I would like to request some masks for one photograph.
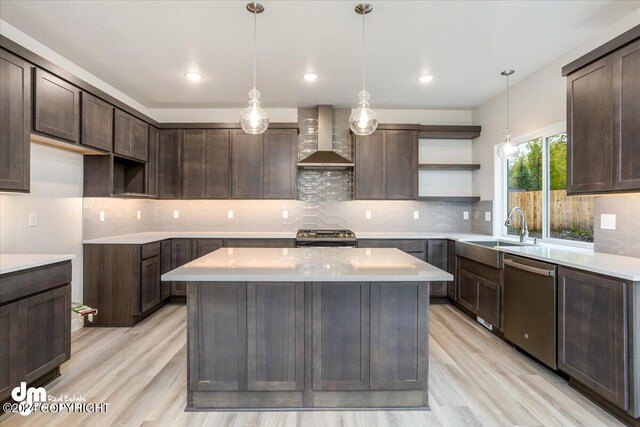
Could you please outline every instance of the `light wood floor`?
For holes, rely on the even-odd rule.
[[[612,426],[621,424],[567,385],[565,381],[514,350],[449,305],[430,306],[430,344],[429,401],[432,411],[285,412],[185,413],[186,397],[186,306],[173,304],[165,307],[134,328],[84,328],[72,335],[72,358],[62,366],[62,375],[47,387],[50,395],[86,395],[88,402],[110,402],[109,412],[105,414],[32,414],[26,418],[18,414],[4,415],[0,420],[1,426],[75,426],[83,424],[94,426],[182,425],[197,426],[352,426],[417,426],[436,425],[453,426],[474,425],[497,426],[515,425],[524,426]]]

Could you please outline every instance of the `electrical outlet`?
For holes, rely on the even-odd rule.
[[[601,224],[601,229],[606,230],[616,230],[616,215],[614,214],[602,214],[601,217],[600,226]]]
[[[469,220],[469,213],[468,211],[464,211],[463,214],[463,219],[465,220]]]
[[[38,218],[37,213],[33,212],[29,213],[29,227],[36,227],[38,224]]]
[[[491,221],[491,213],[490,211],[486,211],[485,214],[485,221]]]
[[[366,256],[371,256],[371,248],[366,248],[365,251]]]
[[[229,219],[233,219],[234,217],[234,211],[232,210],[228,210],[227,214],[227,218]]]
[[[136,217],[139,221],[141,218],[141,211],[139,210],[138,209],[136,213]]]
[[[173,219],[179,219],[180,215],[179,210],[174,210],[173,213]]]
[[[105,220],[105,216],[106,216],[104,211],[100,211],[99,214],[99,220],[100,222],[104,222]]]
[[[288,210],[284,209],[286,210],[282,210],[282,218],[284,219],[288,219]]]
[[[365,218],[367,219],[371,219],[372,217],[371,211],[370,210],[366,210],[365,213]]]
[[[414,220],[418,220],[419,218],[419,211],[414,211],[413,214],[413,218]]]

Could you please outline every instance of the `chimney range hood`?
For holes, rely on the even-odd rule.
[[[340,155],[333,151],[332,137],[333,135],[333,109],[331,105],[320,105],[318,108],[318,151],[310,155],[298,162],[298,167],[309,169],[346,169],[354,166],[353,162]]]

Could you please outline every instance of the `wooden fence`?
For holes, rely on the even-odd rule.
[[[566,190],[554,190],[550,192],[550,226],[551,230],[562,230],[575,228],[588,229],[593,229],[593,196],[567,196]],[[542,230],[543,213],[542,210],[542,199],[543,195],[541,191],[526,191],[524,192],[515,192],[509,193],[509,206],[519,206],[524,210],[527,216],[528,229],[532,230]],[[519,216],[515,215],[513,219],[513,226],[517,228],[521,226]]]

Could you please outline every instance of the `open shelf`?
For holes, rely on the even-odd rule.
[[[140,197],[144,195],[146,191],[145,178],[145,163],[126,158],[113,156],[113,194],[125,197]]]
[[[442,163],[422,163],[418,165],[419,170],[475,170],[480,169],[480,164],[464,164]]]
[[[437,201],[458,202],[471,202],[480,201],[480,196],[419,196],[417,200],[424,201]]]

